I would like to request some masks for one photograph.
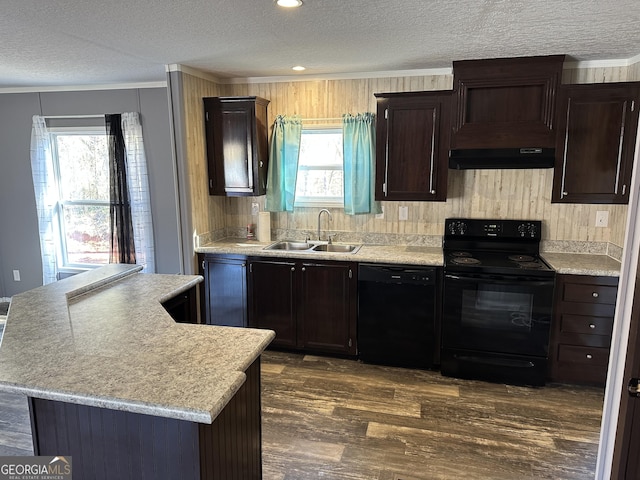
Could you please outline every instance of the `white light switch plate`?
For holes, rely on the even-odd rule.
[[[607,211],[597,211],[596,213],[595,226],[598,227],[606,227],[608,226],[608,222],[609,212]]]
[[[255,203],[251,203],[251,215],[257,216],[259,213],[259,204],[254,202]]]
[[[408,219],[408,207],[406,206],[400,206],[399,209],[399,220],[402,221],[407,221]]]

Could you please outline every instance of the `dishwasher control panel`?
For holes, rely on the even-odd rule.
[[[416,284],[431,285],[435,284],[436,268],[424,267],[426,268],[405,265],[373,264],[360,264],[359,269],[359,281],[370,281],[383,283]]]

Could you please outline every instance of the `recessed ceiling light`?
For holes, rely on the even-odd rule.
[[[303,66],[295,66],[291,68],[293,69],[291,70],[298,71],[304,71],[306,68]]]
[[[302,5],[302,0],[276,0],[276,4],[279,6],[283,7],[290,8],[298,7]]]

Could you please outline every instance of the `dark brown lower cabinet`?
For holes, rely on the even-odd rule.
[[[276,337],[270,346],[291,349],[299,349],[312,352],[346,355],[356,355],[357,284],[355,264],[348,262],[316,261],[302,261],[294,259],[279,260],[254,258],[249,260],[249,276],[250,326],[271,329],[276,332]]]
[[[196,287],[193,287],[188,290],[179,294],[172,298],[162,303],[163,306],[174,320],[179,323],[198,323],[197,314],[197,300]]]
[[[606,380],[618,281],[618,277],[602,277],[571,275],[557,275],[555,300],[550,347],[550,377],[552,381],[581,384],[605,385]]]
[[[29,397],[29,405],[35,455],[72,457],[73,478],[100,480],[214,480],[237,479],[258,480],[262,478],[261,447],[260,363],[259,358],[246,370],[247,380],[211,425],[187,421]]]
[[[247,260],[245,256],[239,255],[229,255],[199,254],[199,274],[203,276],[205,280],[201,285],[201,298],[202,306],[201,310],[202,322],[211,325],[247,327],[247,315],[246,270]]]
[[[296,265],[295,261],[281,260],[283,261],[271,260],[249,259],[249,272],[248,287],[250,308],[249,325],[253,327],[275,330],[276,336],[270,346],[274,347],[296,348],[298,331],[295,304],[295,289]]]

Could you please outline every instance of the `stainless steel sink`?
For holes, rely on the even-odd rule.
[[[265,250],[274,250],[289,251],[315,253],[355,253],[360,249],[361,245],[335,244],[312,242],[299,242],[287,240],[281,240],[264,247]]]
[[[300,251],[309,250],[315,245],[310,243],[305,242],[283,241],[278,241],[266,247],[265,246],[265,250],[285,250]]]
[[[361,245],[336,244],[320,244],[313,247],[313,250],[319,252],[347,253],[356,253],[360,249]]]

